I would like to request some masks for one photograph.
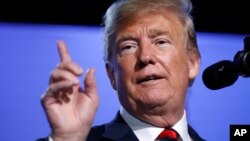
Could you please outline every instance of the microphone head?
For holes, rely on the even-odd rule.
[[[202,78],[204,83],[207,88],[214,90],[220,89],[227,86],[232,85],[238,78],[238,72],[237,68],[232,61],[224,60],[219,62],[218,62],[212,65],[205,69],[202,75]]]

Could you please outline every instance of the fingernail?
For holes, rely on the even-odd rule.
[[[86,74],[90,74],[88,73],[94,74],[95,70],[94,68],[89,68],[88,70],[87,68]]]
[[[86,74],[88,74],[90,70],[89,67],[86,71]]]

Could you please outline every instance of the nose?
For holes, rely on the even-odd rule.
[[[154,48],[147,43],[148,44],[142,45],[141,46],[138,53],[138,66],[141,68],[146,66],[150,64],[155,64],[156,62],[155,53]]]

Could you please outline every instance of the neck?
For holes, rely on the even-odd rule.
[[[159,107],[147,109],[143,108],[144,109],[138,108],[135,110],[129,110],[132,108],[126,108],[124,107],[127,111],[128,112],[135,117],[140,120],[149,124],[151,124],[158,127],[163,127],[163,128],[167,127],[171,127],[177,123],[182,117],[184,113],[184,107],[175,109],[173,111],[173,108],[165,108]],[[163,109],[165,110],[162,110]]]

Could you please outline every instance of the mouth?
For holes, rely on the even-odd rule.
[[[137,82],[137,84],[148,82],[159,80],[164,78],[163,77],[159,75],[147,75],[149,76],[140,77],[138,78],[136,82]]]

